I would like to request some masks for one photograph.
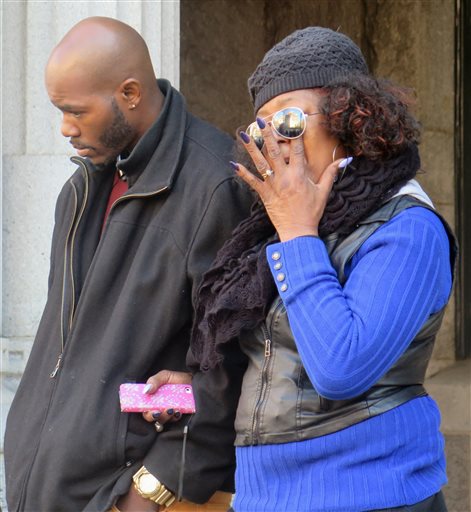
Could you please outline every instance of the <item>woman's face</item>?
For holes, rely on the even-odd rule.
[[[313,181],[317,182],[324,170],[333,160],[334,149],[338,144],[338,140],[326,131],[323,125],[324,115],[307,115],[306,120],[306,127],[303,137],[306,161]],[[298,107],[306,114],[319,113],[319,105],[324,94],[321,89],[303,89],[288,92],[275,97],[261,107],[256,115],[269,122],[272,115],[278,111],[288,107]],[[286,162],[289,162],[290,140],[279,136],[274,129],[273,134],[278,142]],[[342,147],[338,146],[335,152],[335,159],[346,156]],[[264,154],[267,159],[267,155],[264,148]]]

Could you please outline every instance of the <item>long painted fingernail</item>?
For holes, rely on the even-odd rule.
[[[247,144],[248,143],[250,142],[250,136],[246,133],[243,131],[242,130],[239,134],[243,142]]]
[[[168,415],[173,415],[174,413],[174,409],[172,408],[170,409],[169,409],[166,411]]]
[[[181,417],[181,412],[177,411],[176,413],[175,411],[174,418],[175,418],[177,419]]]
[[[256,119],[257,123],[260,128],[260,129],[264,129],[266,126],[266,125],[265,121],[261,118],[257,117]]]
[[[149,393],[149,392],[152,388],[152,384],[148,383],[150,384],[146,384],[146,385],[143,389],[143,394],[145,394]]]
[[[231,161],[229,162],[232,167],[234,171],[238,171],[239,169],[239,165],[235,162]]]
[[[152,415],[153,419],[156,420],[160,417],[161,413],[160,411],[155,411],[157,412],[153,412]]]
[[[354,157],[346,157],[348,158],[344,158],[338,165],[338,168],[344,168],[346,167],[352,162],[353,158]]]

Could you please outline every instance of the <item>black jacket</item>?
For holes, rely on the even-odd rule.
[[[5,450],[7,497],[9,511],[105,511],[119,495],[128,491],[133,473],[143,464],[173,491],[178,490],[183,434],[186,419],[166,427],[164,433],[157,434],[153,424],[145,422],[139,414],[119,413],[118,387],[122,382],[142,382],[160,369],[184,369],[196,289],[202,275],[233,228],[247,215],[252,196],[233,176],[227,165],[233,140],[187,112],[183,98],[166,80],[158,83],[166,97],[161,115],[128,157],[117,165],[129,175],[129,190],[114,204],[102,234],[102,221],[115,171],[97,171],[85,160],[73,158],[79,167],[63,188],[57,201],[47,302],[25,372],[12,405],[6,425]],[[226,407],[225,400],[236,401],[242,372],[236,359],[231,359],[224,368],[194,378],[198,413],[191,419],[187,441],[182,494],[189,501],[204,502],[218,489],[231,490],[234,465],[233,407]]]

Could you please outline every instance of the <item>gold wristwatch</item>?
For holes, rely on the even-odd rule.
[[[143,466],[133,476],[134,487],[141,497],[151,500],[157,504],[167,507],[173,504],[176,498],[172,492],[170,491],[155,477]]]

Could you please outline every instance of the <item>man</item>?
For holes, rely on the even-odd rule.
[[[231,231],[248,212],[251,196],[227,169],[232,139],[187,112],[183,98],[166,80],[156,80],[146,44],[136,31],[115,19],[97,17],[85,19],[72,28],[53,51],[46,67],[46,88],[51,101],[62,113],[62,132],[81,156],[71,158],[79,167],[63,187],[57,202],[51,257],[48,298],[28,364],[9,413],[5,441],[7,499],[10,511],[105,511],[110,509],[131,510],[162,510],[174,504],[174,497],[205,504],[217,490],[232,491],[233,455],[233,411],[223,400],[237,395],[240,376],[238,361],[197,378],[194,383],[198,412],[191,418],[169,423],[161,434],[139,414],[120,413],[118,391],[122,382],[145,382],[149,376],[163,369],[184,370],[196,291],[200,278]]]

